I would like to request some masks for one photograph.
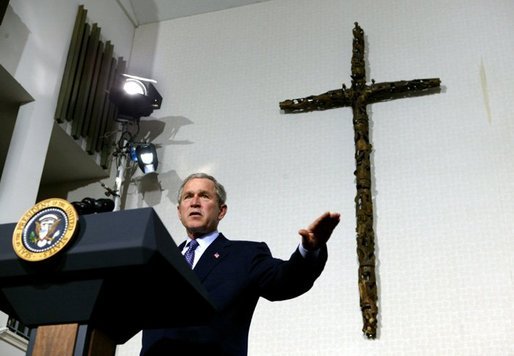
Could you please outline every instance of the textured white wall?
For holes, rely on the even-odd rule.
[[[287,258],[299,240],[295,232],[327,209],[342,212],[343,220],[329,243],[329,259],[326,270],[310,292],[295,300],[273,303],[262,300],[255,313],[250,336],[250,355],[512,355],[512,299],[514,187],[513,131],[514,29],[514,2],[506,0],[431,1],[411,0],[382,1],[276,0],[260,4],[145,26],[137,28],[131,65],[132,73],[154,77],[164,99],[162,108],[146,121],[148,127],[161,130],[149,134],[160,147],[159,182],[151,182],[136,176],[129,188],[126,209],[153,205],[178,243],[185,234],[176,217],[175,194],[181,180],[194,171],[205,171],[218,177],[228,190],[229,212],[219,229],[230,238],[267,241],[276,256]],[[440,94],[380,103],[368,107],[372,127],[374,188],[380,308],[380,332],[377,341],[366,340],[360,331],[362,323],[358,301],[354,206],[354,152],[351,108],[295,115],[280,114],[278,103],[285,99],[317,94],[349,84],[353,23],[357,20],[364,29],[367,40],[368,76],[378,82],[440,77],[445,90]],[[118,355],[138,355],[139,335],[118,349]]]

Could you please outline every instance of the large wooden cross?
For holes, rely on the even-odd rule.
[[[366,108],[367,104],[404,97],[416,96],[439,91],[441,81],[437,78],[390,82],[366,84],[364,33],[361,27],[356,22],[353,31],[353,51],[351,63],[351,87],[347,88],[343,83],[342,89],[333,90],[319,95],[315,95],[304,98],[286,100],[280,103],[280,108],[286,113],[297,113],[348,106],[352,107],[353,117],[356,169],[354,173],[356,177],[357,194],[355,198],[356,216],[357,251],[359,264],[358,277],[360,304],[363,320],[363,333],[369,338],[376,338],[378,309],[377,287],[375,273],[375,255],[374,250],[375,240],[373,228],[373,203],[371,185],[370,156],[372,151],[372,146],[369,140],[369,121]]]

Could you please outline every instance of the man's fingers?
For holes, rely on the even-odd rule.
[[[340,214],[338,213],[325,212],[312,223],[311,223],[307,229],[302,229],[299,231],[300,235],[305,236],[310,233],[312,234],[321,233],[325,233],[330,232],[337,226],[340,221]]]
[[[312,234],[313,233],[306,229],[300,229],[298,232],[302,237],[309,238]]]
[[[314,232],[329,233],[337,226],[340,221],[340,214],[338,213],[334,213],[326,212],[311,225],[311,230]]]
[[[305,248],[310,249],[316,249],[327,242],[331,235],[334,229],[338,224],[340,220],[340,214],[338,213],[325,212],[312,223],[305,229],[301,229],[297,232],[302,236],[302,242]]]

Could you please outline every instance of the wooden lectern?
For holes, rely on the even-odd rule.
[[[178,250],[176,245],[153,208],[143,208],[131,210],[80,216],[76,235],[65,250],[45,261],[31,262],[19,258],[12,249],[12,236],[16,223],[0,225],[0,309],[31,328],[38,328],[32,333],[27,355],[95,356],[114,355],[117,344],[123,344],[142,329],[184,326],[201,322],[216,312],[204,289]],[[184,301],[192,302],[197,306],[193,312],[181,307]]]

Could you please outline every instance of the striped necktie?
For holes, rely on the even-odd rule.
[[[188,245],[188,248],[184,255],[185,258],[188,264],[192,267],[193,265],[195,250],[198,247],[199,243],[195,240],[191,240]]]

